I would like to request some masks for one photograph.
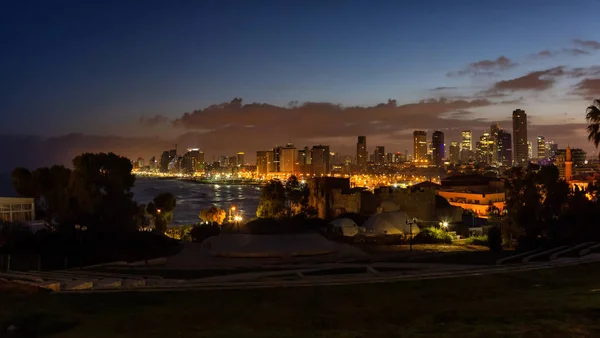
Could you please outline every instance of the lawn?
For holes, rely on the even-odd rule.
[[[87,294],[33,294],[18,296],[0,296],[0,327],[11,323],[44,333],[55,333],[54,337],[255,337],[504,337],[600,337],[600,264],[582,266],[508,274],[468,277],[462,278],[348,286],[265,289],[259,290]]]

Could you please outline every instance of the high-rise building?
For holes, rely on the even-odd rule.
[[[498,152],[498,140],[500,128],[499,123],[493,123],[490,128],[490,140],[492,141],[491,150],[490,148],[492,155],[492,162],[501,162],[499,161]]]
[[[268,172],[268,152],[270,151],[257,151],[256,158],[257,175],[266,175]]]
[[[419,130],[415,130],[413,133],[413,140],[414,144],[413,145],[414,149],[413,154],[414,154],[413,159],[416,162],[425,162],[427,158],[427,139],[426,141],[427,134],[425,131]]]
[[[322,145],[312,146],[311,153],[311,161],[312,159],[311,168],[312,168],[311,172],[316,176],[320,176],[329,174],[330,168],[330,151],[329,146]]]
[[[528,153],[527,130],[527,116],[524,110],[518,109],[513,111],[512,120],[513,118],[513,141],[512,145],[514,150],[514,164],[518,166],[526,166],[528,162]]]
[[[366,171],[367,169],[367,164],[368,160],[367,153],[367,145],[366,136],[358,136],[357,148],[357,152],[356,156],[357,160],[357,164],[362,171]]]
[[[464,162],[467,162],[473,160],[472,136],[472,131],[468,130],[464,130],[461,134],[460,153],[460,160]]]
[[[555,158],[558,151],[558,144],[554,143],[554,141],[548,141],[545,146],[546,152],[546,158],[552,160]]]
[[[384,164],[385,162],[385,147],[383,146],[376,146],[374,156],[374,162],[377,164]]]
[[[294,172],[296,170],[295,166],[297,159],[297,150],[293,144],[289,143],[284,147],[278,147],[277,150],[279,153],[280,164],[279,167],[279,172],[290,173]]]
[[[245,153],[243,152],[238,152],[237,155],[237,162],[238,166],[244,166],[245,164],[244,157]]]
[[[443,166],[443,161],[445,152],[444,137],[444,133],[438,130],[432,134],[432,154],[433,164],[440,167]]]
[[[176,156],[176,152],[175,150],[172,150],[168,151],[164,151],[161,156],[160,163],[160,172],[165,173],[169,172],[169,165],[175,157]]]
[[[536,158],[540,161],[547,159],[546,142],[544,136],[538,136],[537,139],[537,156]]]
[[[150,170],[156,170],[157,168],[157,163],[156,158],[154,155],[150,160],[149,164],[150,168]]]
[[[238,165],[237,160],[237,156],[229,156],[228,159],[228,166],[231,167],[237,167]]]
[[[191,173],[200,172],[204,171],[204,153],[198,149],[194,148],[192,149],[187,149],[187,152],[184,154],[182,162],[182,170],[187,173]]]
[[[528,141],[527,144],[528,154],[527,152],[528,156],[527,158],[529,162],[533,157],[533,146],[531,141]]]
[[[394,163],[394,154],[392,153],[387,153],[386,156],[386,162],[387,164],[391,164]]]
[[[480,140],[477,144],[476,150],[477,152],[477,162],[492,164],[494,156],[493,155],[493,148],[494,148],[490,133],[486,131],[480,136]]]
[[[513,162],[512,161],[512,153],[511,134],[504,131],[505,130],[500,130],[498,136],[498,158],[500,163],[504,166],[511,166]]]
[[[451,142],[450,148],[449,151],[450,155],[449,155],[451,164],[452,163],[455,164],[459,162],[460,162],[460,148],[458,142]]]

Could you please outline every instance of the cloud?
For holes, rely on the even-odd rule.
[[[446,75],[451,76],[449,77],[455,76],[470,75],[474,76],[481,75],[492,75],[499,71],[503,71],[517,66],[517,64],[508,58],[504,56],[500,56],[495,60],[482,60],[472,63],[468,65],[463,69],[455,72],[451,72]]]
[[[431,91],[438,91],[451,90],[456,89],[459,87],[447,86],[440,86],[442,87],[438,87],[431,89],[429,90]]]
[[[574,44],[583,48],[595,50],[600,50],[600,42],[592,40],[586,40],[578,39],[574,39],[573,42]]]
[[[140,125],[152,127],[163,124],[167,124],[170,120],[166,116],[160,115],[156,115],[151,117],[147,117],[143,115],[142,115],[139,120]]]
[[[501,97],[504,92],[527,91],[543,91],[551,88],[556,81],[557,77],[565,75],[567,73],[564,67],[561,66],[545,70],[531,72],[523,76],[508,80],[496,82],[490,89],[478,94],[490,97],[500,95]]]
[[[558,53],[548,50],[544,50],[542,51],[532,55],[533,58],[543,58],[555,56]]]
[[[573,56],[585,55],[590,54],[589,52],[578,48],[565,48],[564,47],[563,52]]]
[[[574,93],[581,96],[585,99],[589,100],[596,99],[600,98],[600,78],[585,78],[575,85],[575,89]]]

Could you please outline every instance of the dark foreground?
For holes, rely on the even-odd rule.
[[[56,337],[313,337],[520,337],[600,337],[600,263],[573,267],[517,273],[449,279],[352,286],[224,291],[87,294],[56,294],[40,293],[16,296],[0,295],[0,325],[5,328],[11,323],[44,336],[52,334]]]

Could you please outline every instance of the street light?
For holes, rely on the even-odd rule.
[[[416,223],[416,218],[414,218],[411,220],[410,221],[407,217],[406,222],[406,224],[410,226],[409,229],[409,250],[411,254],[412,252],[413,237],[413,233],[412,229],[413,223]]]
[[[232,206],[229,211],[229,215],[228,220],[230,224],[232,221],[233,215],[233,211],[237,210],[235,206]]]

